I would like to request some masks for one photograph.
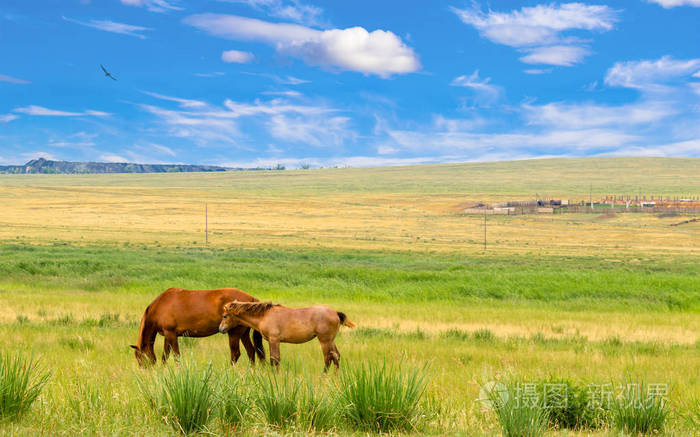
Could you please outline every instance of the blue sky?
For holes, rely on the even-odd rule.
[[[527,1],[379,1],[325,2],[305,0],[45,0],[3,0],[0,11],[0,164],[19,164],[36,157],[71,160],[217,164],[242,167],[275,165],[350,166],[501,160],[558,156],[700,156],[700,0],[642,0],[564,3]],[[101,63],[119,80],[113,81],[101,73]]]

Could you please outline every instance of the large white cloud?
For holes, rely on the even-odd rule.
[[[302,59],[307,63],[333,69],[353,71],[385,77],[417,71],[420,67],[420,63],[413,49],[404,44],[400,38],[390,31],[378,30],[370,32],[360,26],[344,29],[318,30],[295,24],[270,22],[232,15],[206,14],[199,14],[186,17],[184,22],[212,35],[233,40],[258,41],[272,45],[280,53]]]
[[[496,43],[518,48],[530,53],[521,58],[522,62],[553,65],[568,66],[580,62],[589,52],[583,42],[571,37],[567,37],[561,33],[570,30],[605,31],[612,30],[618,12],[604,5],[588,5],[581,3],[567,3],[562,5],[551,4],[526,7],[508,12],[498,12],[490,10],[486,13],[475,7],[466,9],[451,8],[464,23],[474,26],[482,36]]]

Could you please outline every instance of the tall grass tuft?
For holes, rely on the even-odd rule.
[[[614,399],[611,406],[613,422],[618,429],[634,435],[655,433],[659,434],[663,432],[664,426],[670,411],[665,398],[665,388],[663,393],[657,391],[655,385],[647,384],[643,379],[635,382],[629,379],[626,383],[626,387],[618,397]]]
[[[174,429],[185,434],[190,434],[205,429],[213,415],[216,404],[216,398],[215,394],[216,384],[214,380],[211,364],[202,367],[182,359],[178,366],[169,367],[161,374],[152,378],[139,380],[142,391],[152,405]]]
[[[496,415],[504,437],[537,437],[543,435],[547,427],[549,416],[548,412],[539,401],[529,402],[522,398],[520,384],[517,380],[511,380],[504,383],[499,382],[483,385],[481,390],[486,394],[486,399]]]
[[[253,376],[252,383],[256,387],[255,394],[255,402],[268,424],[282,428],[292,426],[298,419],[300,400],[302,393],[300,385],[295,376],[288,372],[284,371],[277,373],[273,371],[264,371]]]
[[[39,367],[38,363],[31,356],[27,357],[21,354],[11,355],[0,351],[0,419],[16,419],[26,412],[37,398],[48,381],[50,374]]]
[[[346,419],[353,425],[368,431],[383,432],[398,430],[410,430],[415,428],[418,420],[423,412],[421,402],[427,384],[425,368],[411,368],[401,364],[388,366],[385,361],[382,365],[374,364],[364,364],[357,366],[346,367],[340,375],[338,390],[340,401],[343,405]]]
[[[219,417],[224,427],[236,429],[241,425],[252,404],[250,392],[244,387],[249,381],[241,381],[242,376],[237,374],[233,371],[224,371],[220,378],[220,382],[218,388]]]

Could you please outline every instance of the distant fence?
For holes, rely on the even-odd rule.
[[[600,214],[609,212],[622,213],[700,213],[700,207],[692,206],[687,207],[677,206],[661,206],[645,207],[631,206],[628,208],[624,206],[617,205],[613,208],[608,205],[600,204],[591,209],[590,205],[570,205],[565,207],[559,208],[554,211],[555,214],[573,213],[585,213]]]

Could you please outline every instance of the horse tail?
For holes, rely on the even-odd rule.
[[[262,336],[260,332],[256,330],[252,330],[252,334],[254,347],[257,355],[260,360],[263,361],[265,360],[265,352],[263,344],[263,340]]]
[[[337,312],[337,314],[340,320],[341,324],[350,328],[354,328],[357,326],[353,322],[348,319],[346,315],[342,312]]]

